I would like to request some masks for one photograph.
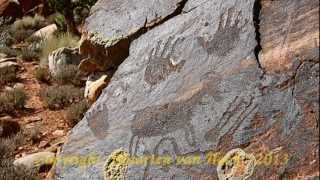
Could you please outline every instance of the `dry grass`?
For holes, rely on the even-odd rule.
[[[84,114],[88,109],[90,107],[88,102],[85,100],[82,101],[78,103],[72,104],[68,109],[66,116],[67,123],[69,127],[73,127],[83,118]]]
[[[46,88],[42,89],[42,92],[41,90],[40,95],[42,99],[45,103],[49,109],[60,109],[67,105],[73,103],[71,102],[76,102],[82,99],[83,95],[83,90],[80,89],[70,85],[66,85],[60,86],[54,85],[56,86],[50,86]]]
[[[50,74],[48,68],[44,67],[40,67],[36,68],[36,69],[34,73],[36,74],[34,74],[37,80],[44,83],[49,83],[50,81]]]
[[[76,86],[80,86],[84,83],[82,83],[80,74],[78,72],[78,67],[74,65],[67,65],[63,67],[56,76],[55,75],[53,79],[57,84],[61,85],[72,84]]]
[[[40,176],[37,176],[37,171],[35,170],[29,169],[23,166],[14,166],[13,163],[12,156],[14,155],[13,152],[19,147],[25,143],[26,141],[24,134],[20,132],[14,136],[6,138],[0,138],[0,179],[7,180],[40,180]]]
[[[52,37],[44,41],[42,45],[42,49],[41,53],[40,62],[42,66],[47,66],[48,64],[48,55],[53,51],[62,47],[76,47],[78,44],[79,38],[69,33],[63,33],[65,34],[60,34]]]
[[[7,67],[5,68],[1,68],[0,71],[0,85],[2,85],[12,82],[16,81],[17,77],[16,76],[16,72],[14,68]]]
[[[18,88],[11,91],[7,91],[1,94],[0,95],[0,114],[2,113],[6,113],[10,114],[14,112],[15,110],[23,108],[26,102],[27,97],[25,93],[22,89],[21,89]]]

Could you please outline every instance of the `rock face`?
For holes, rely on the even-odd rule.
[[[65,47],[58,49],[49,54],[48,60],[49,62],[49,70],[52,75],[55,76],[60,73],[62,69],[68,65],[79,65],[80,61],[80,56],[77,48],[70,48]]]
[[[100,97],[86,114],[82,121],[71,131],[69,138],[62,151],[61,156],[72,154],[82,156],[96,152],[100,157],[98,162],[90,163],[85,168],[76,165],[64,166],[62,161],[58,161],[54,179],[103,179],[104,174],[110,174],[127,179],[218,179],[217,165],[219,160],[231,149],[241,148],[240,157],[249,158],[245,154],[252,154],[247,162],[256,159],[256,165],[253,171],[247,166],[239,172],[222,172],[233,178],[240,177],[255,179],[276,179],[317,178],[319,174],[319,118],[319,62],[314,49],[306,50],[304,45],[296,45],[300,38],[286,38],[287,47],[295,52],[301,52],[278,62],[291,62],[293,65],[283,68],[272,63],[279,63],[267,55],[280,53],[278,39],[284,35],[277,28],[282,27],[286,30],[285,21],[277,21],[275,17],[280,14],[284,16],[299,11],[290,25],[292,36],[315,37],[315,41],[319,43],[319,36],[315,36],[318,14],[310,13],[319,8],[318,4],[310,4],[291,0],[277,1],[233,0],[190,0],[186,2],[166,1],[115,1],[99,0],[87,21],[87,30],[89,34],[98,32],[104,40],[91,38],[88,47],[98,47],[96,53],[85,53],[90,61],[104,69],[121,57],[112,53],[126,51],[125,46],[119,46],[118,42],[128,40],[129,55],[120,65]],[[105,163],[119,150],[130,157],[112,158],[112,163]],[[145,32],[129,33],[131,29],[143,29],[149,25]],[[262,49],[260,56],[263,60],[257,59],[260,45]],[[303,17],[307,17],[308,21],[302,21]],[[291,55],[291,50],[284,53]],[[291,7],[285,10],[284,6]],[[111,42],[110,37],[115,37]]]

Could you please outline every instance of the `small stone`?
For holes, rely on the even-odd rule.
[[[44,148],[48,146],[49,142],[47,141],[41,141],[38,146],[40,148]]]
[[[15,89],[23,89],[24,88],[24,84],[20,83],[16,83],[13,87]]]
[[[32,154],[31,154],[15,160],[13,164],[16,166],[19,165],[23,165],[29,168],[39,168],[45,165],[52,165],[55,161],[55,154],[51,152],[40,152]]]
[[[64,131],[62,130],[56,130],[51,134],[54,136],[55,136],[59,137],[64,135]]]
[[[32,117],[32,118],[28,120],[28,123],[40,121],[43,119],[41,117],[35,116],[37,117]]]
[[[6,91],[12,91],[15,90],[11,87],[7,86],[3,89]]]

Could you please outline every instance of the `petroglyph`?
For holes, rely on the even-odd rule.
[[[95,111],[92,110],[87,112],[86,116],[85,114],[85,118],[87,121],[89,126],[95,137],[96,137],[99,139],[104,139],[106,136],[109,128],[108,117],[108,109],[106,105],[101,105],[101,104],[97,106],[99,107],[94,108]]]
[[[178,44],[184,41],[184,38],[179,38],[173,39],[175,38],[170,36],[161,49],[162,41],[161,39],[157,44],[156,47],[152,49],[148,57],[149,58],[147,67],[146,68],[144,76],[144,80],[149,84],[153,86],[167,79],[167,78],[171,73],[175,72],[179,72],[180,70],[183,66],[186,60],[182,60],[178,61],[177,60],[174,56],[175,49]]]
[[[219,161],[217,168],[217,171],[219,179],[222,180],[245,180],[247,179],[253,174],[256,163],[256,160],[254,156],[250,154],[248,154],[241,149],[234,149],[230,151]]]
[[[232,136],[235,132],[240,126],[246,118],[250,115],[257,109],[257,105],[253,103],[253,97],[243,98],[236,96],[218,121],[218,123],[215,127],[211,129],[206,133],[204,138],[208,142],[215,143],[216,141],[218,146],[223,140],[226,141],[230,140],[227,136]],[[231,123],[233,125],[230,127]]]
[[[204,37],[200,37],[199,36],[198,41],[204,49],[206,49],[207,53],[210,55],[214,54],[220,57],[223,57],[230,53],[237,45],[240,40],[240,33],[243,27],[247,24],[247,19],[241,26],[240,22],[241,18],[241,11],[237,12],[235,8],[233,7],[228,9],[225,13],[220,16],[220,19],[218,28],[216,32],[213,36],[211,40],[207,39]]]

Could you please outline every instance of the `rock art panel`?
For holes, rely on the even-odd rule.
[[[277,179],[286,178],[291,179],[300,176],[306,177],[317,173],[317,161],[315,157],[318,145],[317,120],[316,115],[318,104],[316,100],[319,94],[318,85],[319,78],[318,61],[301,56],[292,60],[294,65],[290,71],[263,71],[258,65],[254,51],[257,44],[253,16],[254,0],[201,1],[197,2],[190,0],[187,10],[148,30],[131,42],[129,56],[117,69],[110,82],[84,118],[72,131],[68,141],[63,147],[62,154],[74,153],[83,155],[93,151],[103,157],[100,161],[85,168],[56,166],[56,179],[67,179],[73,177],[103,179],[104,160],[116,150],[121,148],[131,156],[143,158],[147,156],[170,157],[170,163],[159,163],[153,159],[146,159],[137,163],[129,162],[123,175],[125,179],[217,179],[221,173],[229,177],[229,172],[243,178],[261,179],[272,178]],[[239,151],[234,152],[244,159],[240,164],[248,164],[246,173],[233,166],[221,167],[217,173],[217,164],[206,164],[206,153],[212,151],[223,154],[237,147],[260,157],[264,154],[273,154],[274,150],[280,151],[281,162],[275,161],[274,155],[271,163],[264,165],[259,158],[252,174],[252,166],[253,159]],[[103,6],[91,15],[93,19],[105,10],[112,7]],[[182,163],[183,157],[192,157],[190,163]],[[119,7],[129,5],[123,1],[115,2]],[[130,24],[127,19],[118,17],[119,22]],[[114,31],[102,26],[106,34]],[[152,12],[156,6],[149,6],[148,12]],[[311,166],[305,166],[306,158]]]

